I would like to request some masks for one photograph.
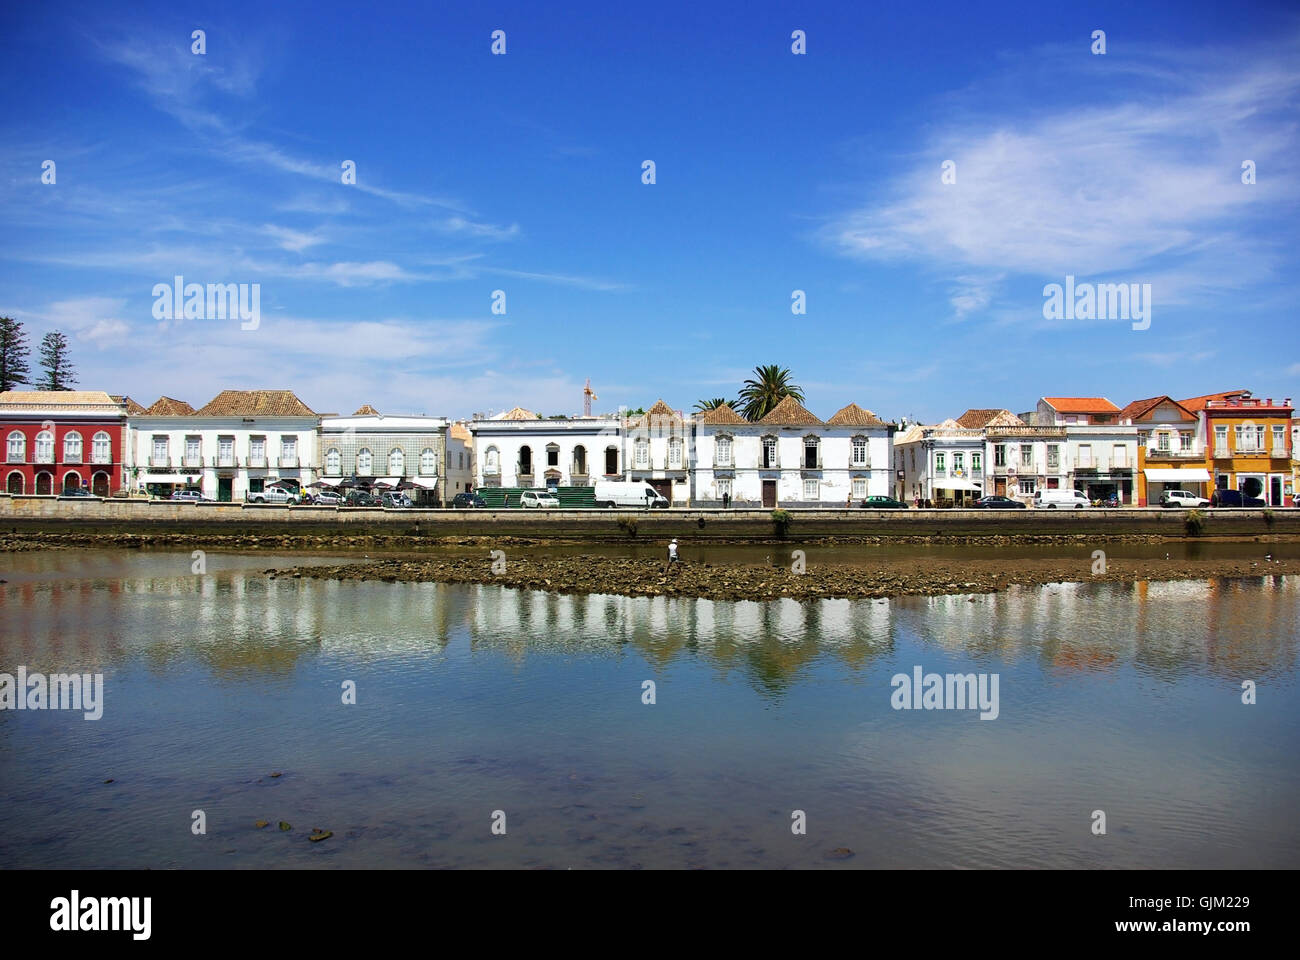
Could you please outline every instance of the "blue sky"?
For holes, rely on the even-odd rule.
[[[1270,396],[1300,395],[1297,339],[1300,14],[1288,4],[1045,4],[1040,1],[981,10],[969,4],[418,4],[391,12],[360,4],[9,4],[0,16],[0,210],[0,312],[25,321],[33,344],[51,327],[69,334],[81,384],[151,402],[161,393],[201,404],[222,388],[292,388],[316,411],[348,413],[367,401],[382,411],[461,415],[523,405],[547,414],[580,412],[583,380],[590,376],[601,410],[731,395],[756,363],[788,365],[821,417],[852,400],[884,416],[939,420],[973,406],[1030,410],[1040,395],[1189,396],[1242,386]],[[1136,331],[1128,320],[1045,321],[1042,288],[1070,274],[1080,281],[1152,284],[1152,326]],[[261,326],[243,331],[236,320],[155,320],[153,286],[180,274],[190,283],[260,283]],[[490,54],[494,29],[506,31],[506,56]],[[807,315],[791,314],[793,290],[806,291]],[[792,30],[806,31],[807,54],[791,53]],[[1106,55],[1090,53],[1094,29],[1106,31]],[[191,53],[192,30],[206,31],[206,54]],[[342,161],[356,162],[356,185],[341,183]],[[56,161],[56,183],[41,183],[42,161]],[[506,291],[506,315],[490,312],[496,289]],[[1241,183],[1242,161],[1255,162],[1257,183]],[[656,184],[642,184],[642,161],[656,163]],[[941,183],[943,161],[956,163],[956,183]]]

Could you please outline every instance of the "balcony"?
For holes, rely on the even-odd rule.
[[[78,465],[83,464],[83,459],[81,453],[69,454],[65,452],[64,458],[62,462],[69,465]]]
[[[295,469],[301,466],[300,462],[294,454],[293,456],[282,456],[277,459],[278,467],[284,469]]]
[[[267,458],[263,455],[250,455],[247,461],[247,466],[250,468],[266,468],[268,464]]]
[[[148,464],[150,468],[160,468],[169,469],[171,466],[171,461],[169,455],[151,455],[148,460]]]
[[[186,455],[182,461],[182,466],[185,468],[191,468],[198,469],[202,467],[202,457],[198,455]]]
[[[1229,448],[1225,445],[1216,444],[1214,448],[1213,457],[1216,459],[1230,459],[1232,455],[1229,451]]]
[[[1046,463],[1046,469],[1048,473],[1055,473],[1059,471],[1061,464],[1059,458],[1054,459],[1049,457]]]
[[[1145,454],[1147,459],[1178,459],[1182,460],[1203,459],[1203,455],[1200,451],[1192,449],[1175,449],[1169,448],[1163,449],[1156,447],[1145,447]]]
[[[239,459],[232,455],[218,455],[210,458],[209,466],[216,468],[236,468],[240,466]]]

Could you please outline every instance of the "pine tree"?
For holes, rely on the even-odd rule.
[[[8,317],[0,317],[0,392],[12,390],[18,386],[27,384],[30,371],[27,361],[29,351],[22,323]]]
[[[41,365],[45,370],[45,377],[39,385],[42,390],[61,391],[69,391],[76,382],[75,369],[68,357],[68,341],[61,332],[51,331],[43,337],[40,347]]]

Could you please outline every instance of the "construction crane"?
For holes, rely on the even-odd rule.
[[[584,398],[584,417],[592,417],[592,401],[599,398],[591,388],[589,379],[587,377],[583,392]]]

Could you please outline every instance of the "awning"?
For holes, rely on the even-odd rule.
[[[193,474],[146,474],[139,478],[138,482],[143,483],[166,483],[175,484],[179,483],[186,484],[190,482],[191,477],[202,477],[202,470],[196,469]]]
[[[313,486],[318,485],[316,484],[332,487],[336,487],[343,483],[344,478],[340,477],[321,477]]]
[[[967,479],[954,477],[949,477],[943,480],[938,480],[934,481],[934,488],[942,490],[983,491],[983,484]]]
[[[1181,482],[1208,483],[1211,479],[1208,470],[1203,468],[1195,469],[1148,468],[1143,471],[1148,482]]]
[[[400,478],[396,477],[382,477],[373,481],[374,486],[396,487],[400,483]]]
[[[410,481],[411,483],[427,489],[434,489],[437,487],[438,481],[436,477],[434,478],[412,477]]]

